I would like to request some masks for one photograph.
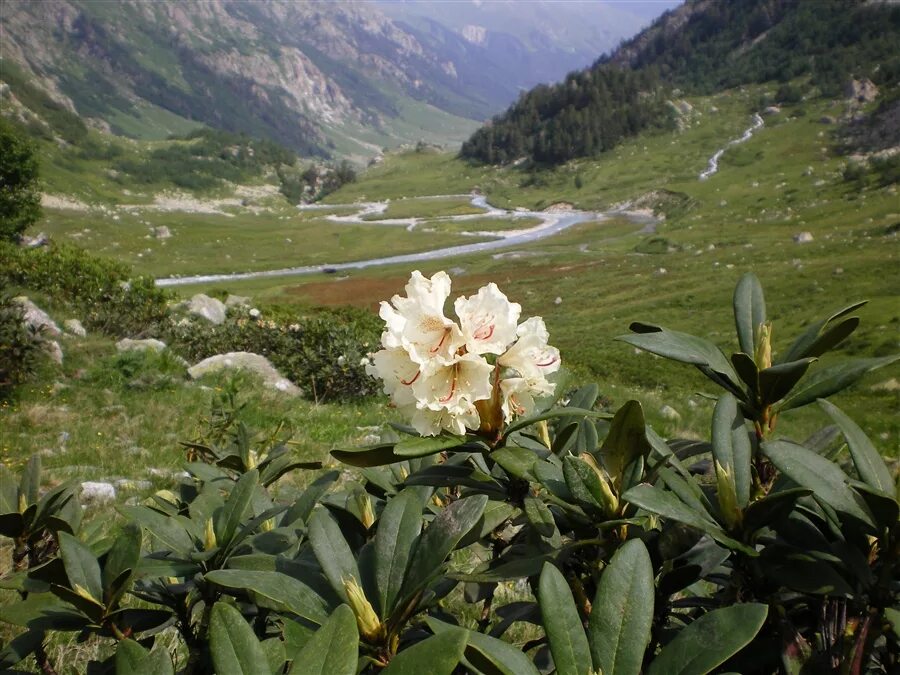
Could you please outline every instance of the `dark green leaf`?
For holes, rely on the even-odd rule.
[[[361,579],[354,555],[335,520],[327,509],[321,508],[314,512],[309,522],[309,539],[318,561],[326,577],[334,590],[342,600],[347,601],[347,597],[343,582],[351,578],[356,580],[357,584],[361,584]]]
[[[610,424],[610,428],[601,448],[601,452],[604,464],[610,474],[615,486],[621,487],[623,473],[626,467],[639,456],[646,456],[650,453],[651,447],[646,435],[646,424],[641,405],[638,401],[630,400],[623,405],[616,413]]]
[[[822,321],[810,325],[807,329],[792,345],[781,360],[787,362],[811,356],[819,356],[835,346],[854,330],[859,321],[854,317],[837,326],[830,328],[823,333],[824,329],[832,322],[865,305],[867,301],[862,301],[850,305],[838,311]]]
[[[4,464],[0,464],[0,515],[12,513],[18,514],[18,488],[13,474]]]
[[[360,467],[367,467],[380,466],[402,461],[408,458],[395,453],[395,443],[383,443],[377,445],[331,451],[332,456],[344,464]]]
[[[107,555],[103,569],[102,578],[105,600],[109,604],[113,604],[118,598],[113,596],[110,592],[114,582],[124,573],[135,569],[140,559],[142,536],[142,532],[140,526],[134,523],[127,523],[122,529],[114,542],[112,547]],[[124,586],[120,585],[121,590],[124,590]]]
[[[380,607],[379,617],[386,618],[391,614],[399,597],[409,563],[422,528],[422,504],[415,490],[405,489],[389,501],[380,515],[375,542],[375,575],[379,593]]]
[[[739,379],[728,360],[717,346],[706,340],[695,336],[645,324],[632,324],[630,329],[642,331],[637,334],[621,336],[615,338],[644,350],[673,360],[698,366],[705,366],[715,373],[719,374],[737,390]]]
[[[567,406],[567,407],[554,408],[536,415],[520,418],[505,428],[504,438],[509,437],[513,433],[541,421],[556,419],[566,419],[574,417],[589,417],[607,419],[611,417],[608,413],[603,413],[590,410]]]
[[[736,286],[733,297],[733,309],[736,327],[741,351],[747,354],[754,354],[759,337],[760,327],[766,320],[766,309],[763,290],[757,277],[752,273],[747,272],[743,275]]]
[[[538,675],[538,671],[530,660],[521,650],[506,642],[475,631],[471,631],[428,617],[425,622],[437,636],[443,633],[455,632],[464,634],[466,639],[465,659],[481,673],[488,675]]]
[[[419,591],[430,580],[459,541],[480,520],[488,500],[485,495],[477,495],[457,500],[445,508],[438,514],[420,537],[408,569],[402,590],[402,597],[407,598]]]
[[[568,488],[578,504],[584,508],[605,511],[605,506],[601,480],[593,468],[580,458],[570,455],[563,458],[562,462],[565,481]]]
[[[759,395],[763,405],[771,405],[787,396],[804,375],[810,366],[816,359],[811,357],[800,360],[782,363],[765,369],[759,372]]]
[[[552,514],[545,504],[538,498],[527,496],[524,501],[525,512],[529,522],[541,537],[548,538],[552,537],[558,530]]]
[[[869,439],[859,426],[835,405],[825,400],[819,400],[818,403],[838,426],[846,439],[855,465],[860,478],[874,489],[889,495],[893,496],[895,489],[895,483],[883,459]]]
[[[401,651],[392,658],[387,668],[381,671],[381,675],[422,675],[426,673],[430,675],[450,675],[463,657],[466,644],[466,637],[465,633],[453,631],[433,636]]]
[[[255,571],[243,569],[227,569],[208,572],[204,578],[210,583],[239,592],[247,592],[260,606],[284,612],[291,612],[320,625],[328,616],[326,601],[308,586],[297,579],[277,571]]]
[[[745,353],[741,352],[731,354],[731,361],[738,375],[741,379],[748,387],[755,397],[759,389],[759,371],[755,362],[752,357]]]
[[[560,675],[585,675],[592,671],[591,651],[572,592],[561,572],[552,563],[545,563],[539,580],[538,597],[545,632],[548,639],[556,671]]]
[[[194,542],[189,532],[184,525],[186,519],[176,516],[166,516],[152,509],[142,506],[126,506],[118,508],[128,519],[136,522],[145,528],[165,546],[172,551],[185,556],[194,549]]]
[[[734,605],[709,612],[679,632],[675,638],[665,646],[650,665],[646,675],[706,675],[750,643],[762,627],[767,615],[767,605],[751,603]]]
[[[633,488],[623,495],[623,499],[645,510],[696,528],[710,535],[714,540],[727,547],[744,553],[751,556],[758,556],[758,551],[727,536],[722,529],[710,522],[707,517],[687,505],[672,493],[664,491],[649,484],[644,483]]]
[[[82,590],[87,592],[92,600],[102,604],[103,590],[100,567],[96,557],[85,545],[69,534],[60,531],[58,537],[60,552],[68,579],[68,586],[79,595],[83,595]]]
[[[41,468],[41,459],[39,454],[36,453],[31,455],[23,471],[19,488],[19,494],[24,495],[26,505],[38,504],[39,499],[40,480]]]
[[[832,597],[849,597],[853,596],[853,590],[846,580],[829,564],[825,561],[812,559],[788,559],[782,564],[773,567],[771,574],[778,582],[786,587],[806,594],[821,595]]]
[[[574,392],[569,398],[567,407],[584,410],[592,410],[599,396],[600,389],[598,384],[593,382],[585,385]]]
[[[224,549],[228,548],[250,505],[259,481],[259,473],[255,468],[242,475],[234,485],[222,509],[214,519],[214,528],[218,546]]]
[[[780,411],[791,410],[808,404],[820,398],[825,398],[850,386],[869,371],[888,365],[896,361],[900,356],[895,355],[877,358],[858,359],[841,363],[818,370],[811,375],[786,398],[775,407]]]
[[[394,446],[394,450],[395,454],[402,458],[407,459],[415,457],[421,457],[435,454],[444,450],[455,448],[466,443],[469,439],[464,436],[459,436],[447,434],[443,434],[435,437],[416,437],[402,440]]]
[[[251,627],[236,608],[219,601],[212,607],[209,630],[210,650],[215,671],[219,675],[259,675],[269,673],[266,656]]]
[[[174,667],[167,651],[161,647],[149,652],[133,640],[127,639],[119,642],[116,650],[115,665],[117,675],[174,675]]]
[[[746,532],[751,533],[763,527],[771,527],[777,524],[792,512],[799,498],[812,494],[812,490],[805,488],[794,488],[777,492],[773,492],[749,505],[744,512],[743,527]]]
[[[608,567],[604,570],[591,611],[588,633],[594,668],[605,675],[639,675],[646,648],[649,642],[654,612],[654,576],[651,561],[645,545],[638,538],[627,542],[614,554]]]
[[[5,645],[0,654],[0,670],[5,672],[12,669],[12,667],[26,658],[41,646],[43,642],[45,634],[44,630],[30,630],[17,636]]]
[[[358,648],[359,639],[356,620],[353,612],[348,605],[341,604],[322,625],[320,629],[307,640],[302,649],[290,656],[293,662],[290,672],[305,675],[355,675],[357,670]]]
[[[853,492],[847,484],[848,478],[836,464],[801,446],[784,441],[772,441],[761,444],[762,451],[781,472],[800,486],[811,489],[816,500],[874,527],[871,515],[861,498]]]
[[[593,419],[586,418],[579,421],[572,449],[573,454],[593,453],[598,449],[599,439],[596,424]]]
[[[743,415],[738,408],[737,400],[731,395],[726,393],[719,398],[714,409],[711,434],[714,459],[734,478],[735,492],[737,506],[741,509],[745,508],[749,502],[752,479],[751,468],[751,456],[752,450]]]
[[[282,525],[289,525],[299,520],[306,523],[314,507],[321,497],[333,486],[340,476],[338,471],[329,471],[322,475],[310,484],[282,517],[280,523]]]
[[[269,672],[279,675],[284,672],[284,668],[287,660],[286,651],[283,641],[277,637],[274,637],[263,640],[260,644],[266,657],[269,668]]]
[[[506,446],[492,452],[489,457],[507,472],[511,476],[518,478],[524,478],[529,480],[533,480],[534,476],[532,472],[535,462],[538,461],[538,456],[532,451],[525,448],[510,446]]]

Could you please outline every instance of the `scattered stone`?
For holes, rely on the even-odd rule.
[[[807,166],[805,170],[801,173],[803,177],[807,177],[812,176],[814,171],[812,166]]]
[[[64,321],[64,329],[70,334],[80,337],[86,337],[86,331],[81,322],[77,319],[68,319]]]
[[[896,391],[900,390],[900,382],[895,377],[890,379],[876,384],[870,388],[874,391],[896,392]]]
[[[48,244],[50,240],[47,234],[42,231],[33,237],[21,234],[18,239],[19,245],[25,248],[35,248],[44,246]]]
[[[832,125],[836,123],[836,119],[832,116],[827,115],[820,117],[819,122],[822,124],[828,125]]]
[[[668,272],[666,268],[660,267],[654,273],[655,276],[663,276],[667,274],[668,274]]]
[[[204,318],[214,324],[220,324],[224,322],[226,317],[226,308],[224,303],[217,299],[208,296],[204,294],[196,294],[191,299],[187,308],[188,312],[197,316]]]
[[[116,348],[118,352],[122,352],[134,350],[139,351],[151,351],[160,352],[166,349],[166,344],[160,340],[151,338],[145,339],[137,339],[125,338],[120,340],[116,344]]]
[[[809,243],[814,240],[813,234],[808,231],[804,231],[794,235],[793,238],[794,243],[800,244]]]
[[[860,80],[852,79],[847,82],[844,89],[844,94],[846,98],[861,103],[868,103],[874,101],[878,95],[879,91],[877,86],[867,78]]]
[[[154,238],[159,239],[166,239],[171,238],[172,234],[170,230],[167,226],[163,225],[164,226],[157,226],[152,228],[152,234]]]
[[[842,267],[838,267],[834,269],[833,273],[835,276],[839,276],[844,274],[844,270]]]
[[[465,274],[466,272],[465,268],[457,266],[448,269],[448,274],[451,276],[460,276]]]
[[[230,309],[235,308],[249,306],[252,298],[237,295],[229,294],[226,299],[225,303],[225,307]]]
[[[52,340],[46,340],[41,342],[42,347],[52,361],[61,366],[63,362],[63,353],[59,342]]]
[[[765,108],[763,112],[768,116],[779,114],[781,111],[780,107],[773,105]]]
[[[559,296],[557,296],[554,301],[554,304],[558,306],[559,305],[561,305],[563,301],[561,297]]]
[[[261,311],[256,308],[251,308],[249,311],[249,316],[254,319],[259,319],[261,315]]]
[[[17,296],[12,300],[21,306],[23,310],[23,319],[26,325],[38,331],[42,331],[46,335],[60,335],[61,331],[57,324],[52,320],[48,314],[37,306],[27,296]]]
[[[672,407],[668,405],[663,405],[660,409],[660,415],[665,419],[671,421],[678,421],[681,419],[681,415]]]
[[[122,478],[114,481],[114,487],[120,490],[129,491],[140,491],[149,490],[152,486],[151,482],[146,480],[135,480]]]
[[[81,483],[82,490],[81,495],[82,499],[87,502],[93,502],[104,503],[115,499],[116,495],[116,490],[115,486],[107,482],[99,482],[87,481]]]
[[[301,390],[289,380],[283,377],[272,365],[267,358],[261,355],[248,352],[232,352],[208,357],[188,369],[189,376],[193,379],[198,379],[210,373],[215,373],[225,370],[245,370],[258,374],[267,387],[295,396],[301,394]]]

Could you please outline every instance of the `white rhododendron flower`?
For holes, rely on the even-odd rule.
[[[510,303],[507,298],[493,282],[479,289],[476,295],[466,298],[460,297],[455,302],[455,310],[460,319],[460,323],[468,352],[478,354],[502,354],[516,338],[516,328],[522,307],[517,303]]]
[[[371,356],[371,363],[366,365],[366,372],[383,380],[383,389],[396,407],[410,418],[412,426],[423,436],[439,435],[444,430],[461,436],[471,430],[491,439],[499,438],[503,424],[533,411],[536,398],[554,393],[554,385],[546,378],[560,368],[559,351],[548,344],[549,335],[542,318],[533,317],[518,325],[522,306],[509,300],[494,283],[483,286],[475,295],[457,298],[454,304],[459,324],[444,315],[444,306],[450,294],[451,280],[445,272],[438,272],[429,279],[415,270],[406,286],[406,297],[394,296],[390,302],[381,302],[379,314],[386,324],[381,339],[382,349]]]

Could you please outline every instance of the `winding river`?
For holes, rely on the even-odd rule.
[[[493,239],[420,252],[332,264],[322,264],[253,272],[198,275],[162,278],[155,280],[158,287],[305,275],[327,272],[334,272],[385,265],[428,261],[517,246],[537,241],[561,232],[577,224],[589,221],[602,221],[614,216],[625,217],[634,222],[650,225],[656,221],[653,217],[644,213],[625,211],[593,212],[570,210],[549,211],[505,210],[490,206],[483,195],[472,193],[470,201],[473,206],[482,209],[480,213],[429,218],[429,221],[449,221],[460,222],[486,218],[538,218],[541,222],[533,227],[503,231],[477,232],[463,232],[462,236],[494,237]],[[404,226],[411,231],[421,220],[416,218],[368,220],[363,218],[387,211],[388,201],[351,204],[308,205],[297,207],[302,210],[331,209],[351,207],[358,210],[351,215],[330,215],[326,218],[334,223],[392,226]],[[439,195],[428,198],[435,199],[464,196],[460,195]]]
[[[741,137],[729,141],[724,147],[720,149],[709,159],[707,169],[699,174],[699,180],[706,180],[717,172],[719,160],[726,150],[731,146],[745,142],[751,138],[754,132],[765,126],[762,118],[758,113],[754,113],[752,125],[744,131]]]

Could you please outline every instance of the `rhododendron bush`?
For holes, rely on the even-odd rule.
[[[869,436],[828,398],[896,357],[835,361],[827,353],[853,336],[862,302],[849,305],[812,324],[792,342],[775,346],[761,286],[753,274],[742,277],[733,295],[736,348],[729,355],[705,338],[642,322],[618,339],[651,353],[693,366],[719,388],[706,439],[663,438],[647,423],[638,400],[602,410],[596,383],[569,389],[557,382],[561,359],[540,316],[522,319],[521,308],[491,283],[452,304],[450,277],[413,272],[404,294],[381,304],[382,344],[365,365],[409,424],[393,424],[374,445],[331,451],[342,466],[327,469],[293,460],[288,432],[255,433],[237,418],[241,410],[231,391],[209,417],[216,424],[187,446],[186,478],[139,504],[119,507],[123,525],[114,538],[85,527],[75,485],[41,486],[38,455],[17,478],[0,465],[0,533],[8,538],[11,566],[1,580],[6,593],[0,612],[9,639],[0,652],[0,668],[61,673],[51,650],[64,632],[98,647],[83,662],[64,664],[76,672],[158,673],[499,674],[700,675],[704,673],[894,673],[900,668],[900,514],[896,463],[886,462]],[[790,433],[793,410],[803,407],[821,418],[824,429],[801,443]],[[281,481],[285,474],[317,470],[309,480]]]

